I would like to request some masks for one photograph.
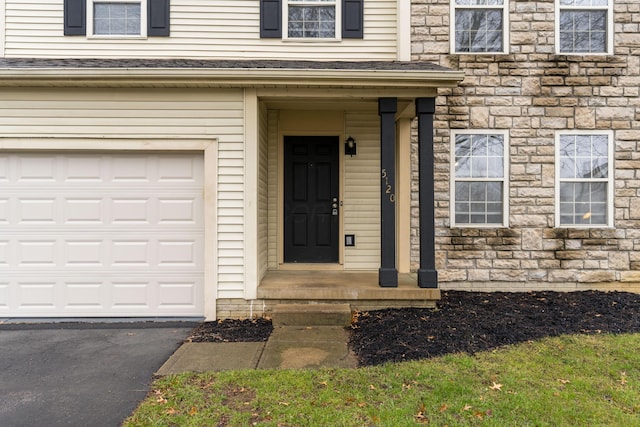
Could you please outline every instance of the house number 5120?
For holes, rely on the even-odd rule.
[[[389,201],[392,203],[396,202],[395,201],[395,195],[392,191],[392,187],[389,183],[389,179],[388,177],[387,170],[383,168],[381,171],[381,176],[383,180],[384,178],[385,184],[385,193],[389,195]]]

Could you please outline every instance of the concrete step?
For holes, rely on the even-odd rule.
[[[347,326],[351,324],[352,317],[350,304],[279,304],[274,307],[272,314],[272,321],[274,326]]]

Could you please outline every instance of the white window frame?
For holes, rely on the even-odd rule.
[[[510,32],[509,15],[509,4],[510,0],[503,0],[503,5],[457,5],[455,0],[450,0],[450,51],[452,54],[479,55],[502,54],[509,54],[509,36]],[[503,21],[503,29],[502,50],[498,51],[476,52],[456,51],[456,35],[455,28],[456,20],[455,18],[457,9],[502,9]]]
[[[509,155],[510,149],[509,134],[509,130],[481,129],[459,129],[451,131],[450,138],[450,150],[451,154],[450,169],[450,228],[505,228],[509,226]],[[502,178],[495,177],[485,178],[456,178],[456,137],[461,134],[468,135],[499,135],[503,137],[504,144],[503,149],[503,174]],[[457,223],[456,218],[455,195],[457,182],[495,182],[499,181],[503,183],[503,197],[502,202],[503,206],[502,219],[502,223]]]
[[[86,11],[87,15],[86,19],[87,31],[87,37],[94,39],[147,39],[147,0],[88,0]],[[140,10],[141,14],[140,21],[140,35],[94,34],[94,5],[100,3],[140,3]]]
[[[613,4],[614,0],[607,0],[607,6],[565,6],[560,4],[560,0],[555,0],[555,54],[562,55],[598,56],[612,55],[614,51],[614,35]],[[560,16],[562,11],[569,11],[572,10],[585,10],[589,11],[594,10],[605,10],[607,14],[606,43],[605,52],[561,52],[560,47]]]
[[[340,41],[342,37],[342,0],[336,0],[323,2],[321,1],[291,0],[282,0],[282,24],[283,28],[282,33],[282,39],[286,41],[307,42],[312,42],[316,43],[321,42]],[[288,15],[289,17],[288,10],[290,5],[297,6],[311,5],[316,6],[322,5],[324,3],[326,5],[333,5],[335,8],[335,33],[333,38],[292,37],[289,37],[288,24],[289,24]]]
[[[609,130],[562,130],[555,133],[555,228],[611,228],[614,226],[615,166],[615,161],[614,157],[615,147],[614,132]],[[560,137],[566,135],[586,135],[590,136],[599,135],[605,135],[608,139],[608,148],[607,152],[608,160],[607,164],[608,168],[608,173],[606,178],[597,178],[579,179],[561,178],[560,173]],[[607,184],[607,197],[606,201],[607,207],[607,220],[606,224],[561,224],[560,193],[560,186],[561,182],[603,182]]]

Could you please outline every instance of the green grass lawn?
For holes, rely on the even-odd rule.
[[[126,422],[125,426],[404,426],[421,424],[459,426],[469,425],[506,426],[640,426],[640,334],[621,335],[576,335],[545,339],[474,355],[458,354],[427,360],[356,369],[328,370],[255,370],[169,376],[156,381],[149,396]]]

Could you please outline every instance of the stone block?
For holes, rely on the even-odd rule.
[[[614,271],[586,271],[578,274],[578,282],[583,283],[612,282],[616,280],[615,273]]]

